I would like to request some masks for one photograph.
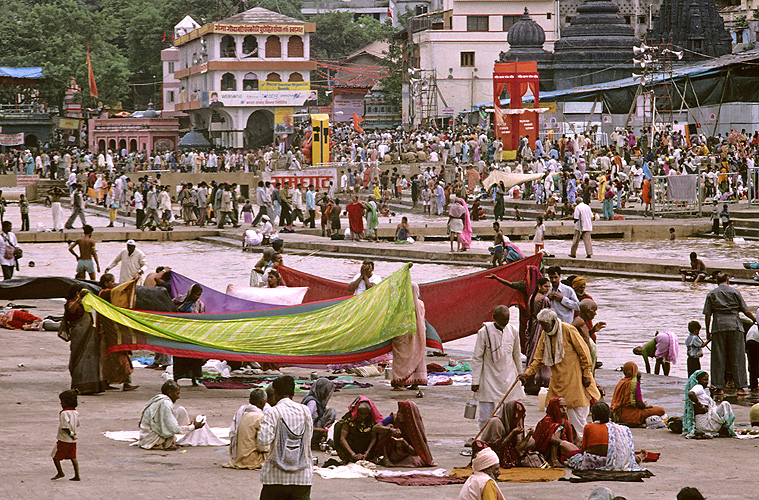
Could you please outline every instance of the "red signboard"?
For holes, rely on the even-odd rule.
[[[539,74],[537,70],[537,62],[515,62],[511,63],[496,63],[493,74],[495,127],[495,135],[501,138],[504,151],[515,151],[521,137],[527,135],[532,147],[538,135],[538,114],[535,110],[523,109],[522,98],[530,88],[534,99],[534,109],[539,108]],[[509,110],[524,110],[520,112],[506,113],[500,106],[500,97],[504,90],[509,94]]]

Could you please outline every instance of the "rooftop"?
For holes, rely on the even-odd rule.
[[[260,7],[256,7],[219,21],[222,24],[243,24],[266,23],[297,24],[305,24],[305,21],[298,20]]]

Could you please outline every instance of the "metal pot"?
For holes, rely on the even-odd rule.
[[[475,419],[476,417],[477,407],[477,403],[473,402],[468,402],[465,406],[464,414],[464,418],[469,419]]]
[[[387,367],[385,370],[385,379],[387,380],[391,380],[392,378],[392,369],[391,367]]]

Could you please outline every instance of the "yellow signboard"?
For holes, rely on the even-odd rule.
[[[279,91],[310,90],[310,82],[307,81],[303,82],[283,82],[261,81],[259,84],[259,91]]]
[[[294,107],[275,107],[274,117],[275,131],[276,134],[290,134],[294,132],[293,119]]]
[[[313,166],[329,162],[329,114],[311,114],[312,128],[312,143],[311,158]]]
[[[556,102],[549,102],[539,101],[539,108],[547,108],[549,109],[543,113],[556,113]],[[528,109],[532,109],[534,104],[533,102],[523,102],[523,108]]]

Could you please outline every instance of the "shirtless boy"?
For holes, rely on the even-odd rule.
[[[701,259],[698,259],[696,252],[690,252],[690,262],[691,268],[679,269],[682,276],[682,281],[686,281],[686,279],[693,280],[694,283],[704,282],[707,278],[706,267],[704,263]]]
[[[501,231],[499,222],[493,222],[493,230],[495,231],[493,253],[492,264],[494,268],[503,264],[505,252],[504,245],[504,237],[502,231]]]
[[[78,239],[69,246],[69,252],[76,257],[77,261],[76,276],[77,279],[84,279],[87,272],[91,280],[96,280],[96,275],[95,270],[100,273],[100,268],[98,258],[95,247],[95,242],[91,237],[94,229],[88,224],[83,227],[84,236]],[[74,250],[75,246],[79,248],[79,255]]]

